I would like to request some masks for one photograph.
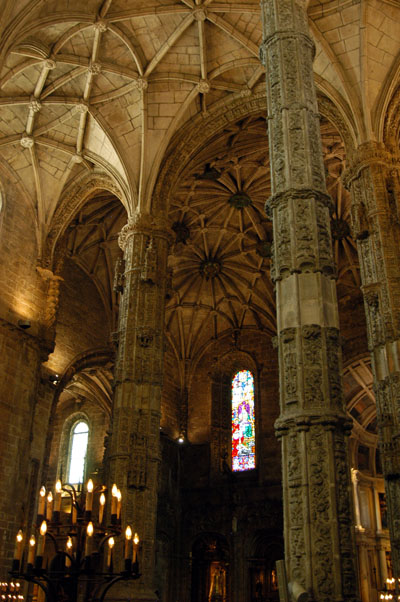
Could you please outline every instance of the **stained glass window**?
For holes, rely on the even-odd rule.
[[[243,471],[250,470],[255,468],[255,431],[254,408],[254,379],[252,373],[246,370],[238,371],[232,381],[232,471]]]
[[[89,431],[88,424],[84,421],[80,421],[73,427],[71,435],[69,459],[68,480],[69,483],[74,484],[83,483],[87,448]]]

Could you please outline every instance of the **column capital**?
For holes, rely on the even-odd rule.
[[[360,174],[363,170],[374,165],[379,165],[387,168],[388,169],[400,169],[400,154],[394,154],[388,150],[382,142],[368,141],[359,146],[353,156],[351,162],[342,176],[343,185],[348,189],[350,189],[352,183]]]
[[[128,222],[122,229],[119,235],[118,241],[120,248],[124,251],[130,237],[136,234],[141,234],[154,237],[154,236],[166,239],[169,244],[172,240],[173,234],[168,221],[164,215],[158,215],[154,216],[150,214],[141,212],[136,212],[128,218]]]

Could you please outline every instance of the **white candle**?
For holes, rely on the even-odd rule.
[[[44,516],[45,509],[45,505],[46,497],[45,499],[46,494],[46,490],[44,486],[42,486],[39,492],[38,512],[39,517],[40,516]]]
[[[93,501],[93,483],[92,479],[89,479],[87,485],[87,489],[86,500],[85,509],[87,512],[92,511]]]
[[[99,501],[99,523],[100,525],[103,521],[104,509],[106,499],[104,493],[101,493]]]
[[[22,550],[23,534],[22,530],[19,530],[16,537],[16,542],[14,555],[14,559],[20,561],[22,557]]]
[[[135,533],[133,541],[134,544],[133,549],[133,561],[134,563],[137,562],[137,552],[139,541],[139,537],[137,533]]]
[[[31,536],[29,540],[29,546],[27,563],[33,565],[34,561],[35,553],[35,545],[36,543],[34,535],[31,535]]]
[[[54,504],[54,511],[56,512],[60,512],[61,508],[61,497],[62,485],[60,480],[57,480],[55,487]]]
[[[121,503],[122,495],[120,490],[118,488],[117,495],[117,518],[119,521],[121,514]]]
[[[51,491],[50,491],[47,497],[46,517],[46,520],[51,521],[52,517],[53,501],[53,496]]]
[[[44,553],[45,543],[45,538],[47,530],[47,525],[46,521],[43,521],[40,528],[40,535],[39,535],[37,551],[37,556],[41,556],[42,557]]]
[[[130,549],[130,541],[132,538],[132,531],[130,526],[129,525],[126,527],[125,534],[125,558],[126,560],[130,558],[129,547]]]
[[[117,513],[117,507],[118,503],[117,496],[118,489],[116,485],[117,484],[114,484],[111,491],[112,495],[111,506],[111,515],[116,515]]]
[[[114,546],[115,542],[113,537],[110,537],[108,540],[108,545],[107,564],[107,568],[109,569],[111,568],[112,550]]]
[[[89,522],[87,526],[86,534],[85,551],[85,556],[89,556],[91,554],[92,542],[92,538],[94,530],[93,523]]]

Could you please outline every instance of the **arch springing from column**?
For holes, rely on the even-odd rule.
[[[251,470],[255,468],[255,424],[254,401],[254,379],[252,373],[247,370],[241,370],[236,373],[232,381],[232,470],[235,472]]]

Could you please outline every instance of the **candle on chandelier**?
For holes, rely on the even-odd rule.
[[[22,557],[22,551],[23,533],[21,529],[17,532],[16,541],[14,556],[14,559],[20,561]]]
[[[137,556],[138,556],[137,552],[138,552],[139,537],[137,533],[135,533],[133,540],[133,563],[137,563],[138,559]]]
[[[59,514],[61,509],[61,500],[62,484],[60,480],[58,479],[55,485],[54,504],[54,512]]]
[[[112,493],[111,506],[111,521],[114,522],[116,521],[117,515],[118,498],[117,497],[118,488],[117,488],[116,484],[113,484],[111,492]]]
[[[45,511],[46,494],[46,490],[44,486],[43,485],[40,489],[39,493],[38,512],[38,516],[43,518]]]
[[[87,526],[86,533],[87,534],[85,544],[85,555],[86,557],[90,556],[92,547],[92,538],[94,531],[93,521],[90,521]]]
[[[104,493],[101,493],[99,501],[99,523],[100,525],[103,521],[104,511],[105,503],[106,499]]]
[[[16,541],[13,560],[12,566],[12,570],[13,572],[18,571],[20,567],[20,563],[22,556],[22,551],[23,533],[21,529],[17,533],[16,537]]]
[[[112,537],[111,536],[108,540],[108,544],[107,563],[107,568],[110,572],[111,571],[112,565],[112,550],[114,546],[115,542],[114,538]]]
[[[27,561],[28,565],[33,565],[35,556],[35,547],[36,543],[35,536],[32,534],[29,540],[28,558]]]
[[[70,567],[71,565],[71,559],[70,557],[72,553],[73,544],[72,540],[70,536],[69,535],[66,544],[66,550],[67,554],[65,557],[65,561],[66,567]]]
[[[42,557],[43,557],[45,545],[45,540],[47,529],[47,524],[45,520],[41,523],[40,530],[40,534],[38,539],[37,556]]]
[[[92,479],[89,479],[87,483],[87,491],[85,505],[85,511],[88,513],[92,511],[93,501],[93,488],[94,488]]]
[[[46,516],[46,520],[51,521],[52,517],[53,503],[53,496],[51,491],[50,490],[47,496]]]
[[[117,520],[119,520],[121,516],[121,505],[122,495],[120,490],[118,488],[117,493]]]
[[[132,530],[129,524],[126,528],[125,533],[125,549],[124,547],[125,553],[125,560],[129,559],[130,557],[130,542],[132,538]]]
[[[73,525],[75,525],[77,521],[77,509],[75,496],[74,493],[71,499],[71,521]]]

